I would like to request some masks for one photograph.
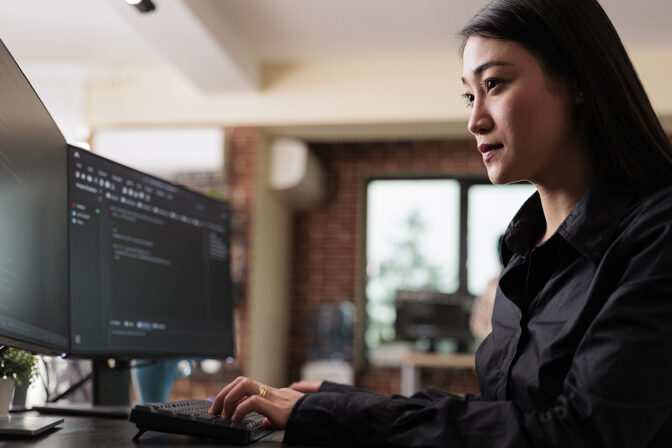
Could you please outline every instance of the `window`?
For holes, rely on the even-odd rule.
[[[499,258],[499,239],[504,233],[509,223],[525,200],[535,191],[534,186],[527,184],[521,184],[502,186],[487,184],[471,185],[468,189],[467,209],[467,255],[466,259],[467,277],[467,289],[470,294],[477,295],[484,291],[489,281],[499,275],[502,267]]]
[[[369,183],[367,189],[367,283],[366,287],[368,324],[366,334],[367,347],[374,347],[383,342],[390,342],[395,339],[394,324],[396,316],[394,302],[396,289],[430,289],[445,292],[455,292],[459,285],[459,183],[455,180],[376,180]]]
[[[367,324],[365,339],[367,348],[371,349],[395,340],[395,295],[397,290],[430,290],[448,293],[480,294],[491,279],[498,275],[500,268],[497,242],[507,225],[527,197],[533,193],[535,187],[525,184],[506,186],[496,186],[488,183],[487,179],[380,179],[370,181],[367,185],[366,241],[366,302]]]

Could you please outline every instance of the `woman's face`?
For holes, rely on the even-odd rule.
[[[576,107],[583,99],[577,89],[562,82],[553,82],[544,72],[540,63],[534,55],[515,42],[472,36],[467,40],[463,56],[463,84],[465,88],[465,95],[471,111],[468,128],[475,137],[491,180],[495,185],[525,180],[538,184],[560,181],[564,169],[571,169],[581,152]]]

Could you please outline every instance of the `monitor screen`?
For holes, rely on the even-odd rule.
[[[70,251],[71,329],[71,354],[78,357],[113,358],[200,356],[224,358],[233,355],[233,309],[229,264],[229,209],[226,204],[124,166],[84,150],[70,147],[68,151]]]
[[[67,200],[67,156],[65,139],[28,81],[2,42],[0,40],[0,343],[47,354],[61,354],[68,350],[68,280],[67,213],[63,206]]]
[[[473,340],[469,327],[469,319],[473,296],[457,293],[451,294],[425,290],[411,291],[397,289],[395,297],[396,312],[395,331],[398,338],[406,340],[428,339],[432,344],[441,339],[456,339],[458,351],[466,351]]]

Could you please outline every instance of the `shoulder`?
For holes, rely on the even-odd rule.
[[[626,274],[634,267],[641,275],[650,276],[671,275],[670,266],[672,266],[672,186],[662,188],[638,190],[619,225],[618,235],[612,247],[623,265]]]
[[[641,231],[653,228],[661,229],[672,224],[672,185],[660,188],[652,189],[653,188],[641,189],[637,191],[625,215],[622,223],[627,229]]]

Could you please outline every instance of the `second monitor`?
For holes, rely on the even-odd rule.
[[[68,150],[69,163],[71,355],[76,357],[129,359],[184,356],[225,358],[234,355],[233,302],[229,264],[229,207],[223,203],[71,146]]]

